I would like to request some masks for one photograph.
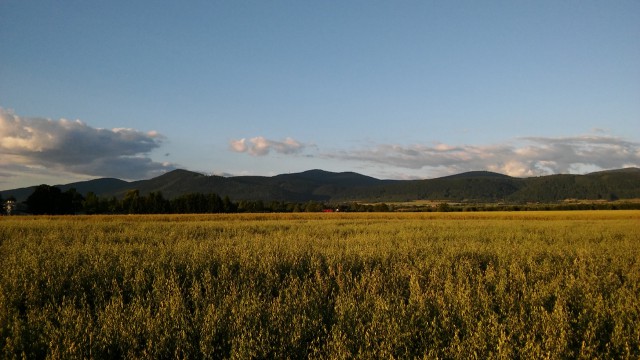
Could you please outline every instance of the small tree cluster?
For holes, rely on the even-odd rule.
[[[40,185],[34,191],[27,199],[26,202],[30,213],[37,215],[47,214],[50,215],[56,215],[73,214],[79,212],[82,208],[83,197],[73,188],[63,192],[58,188],[54,186]]]

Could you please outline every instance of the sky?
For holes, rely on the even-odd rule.
[[[310,170],[352,171],[382,179],[422,179],[484,169],[519,177],[564,173],[582,173],[640,165],[640,1],[633,1],[214,1],[46,1],[0,0],[0,190],[43,184],[61,184],[102,177],[130,180],[147,179],[178,168],[216,175],[272,175]]]

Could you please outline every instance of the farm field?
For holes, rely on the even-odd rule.
[[[421,213],[340,213],[19,217],[0,217],[0,358],[280,358],[507,358],[640,358],[640,211],[613,211]]]

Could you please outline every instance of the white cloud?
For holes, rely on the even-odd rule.
[[[246,152],[247,150],[246,140],[247,139],[243,138],[242,139],[230,141],[230,149],[236,152]]]
[[[231,150],[235,152],[245,152],[253,156],[263,156],[268,154],[272,150],[281,154],[295,154],[299,153],[304,149],[305,145],[292,138],[288,137],[281,141],[276,141],[267,139],[261,136],[257,136],[247,140],[244,138],[236,140],[231,140],[229,144]]]
[[[485,145],[451,145],[438,143],[433,146],[421,145],[406,145],[378,144],[368,148],[349,151],[343,150],[322,153],[323,158],[361,162],[414,170],[420,169],[440,175],[444,173],[456,173],[474,170],[488,170],[521,177],[553,174],[582,172],[586,170],[609,169],[640,165],[640,143],[630,141],[617,137],[599,134],[568,137],[523,137],[503,144]]]
[[[164,164],[152,161],[147,154],[161,145],[164,137],[153,130],[147,133],[127,128],[103,129],[91,127],[79,120],[72,121],[65,119],[54,120],[42,118],[21,117],[10,111],[0,107],[0,153],[2,157],[0,168],[15,176],[21,172],[15,169],[28,167],[48,169],[48,171],[67,172],[81,175],[118,177],[128,179],[137,179],[152,176],[174,168],[169,164]]]

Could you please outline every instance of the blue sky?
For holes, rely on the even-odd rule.
[[[0,9],[0,190],[43,183],[55,184],[99,177],[148,178],[176,168],[224,175],[272,175],[318,168],[333,171],[354,171],[380,178],[429,178],[472,170],[488,170],[519,176],[585,172],[640,165],[640,1],[206,1],[31,1],[1,0]]]

